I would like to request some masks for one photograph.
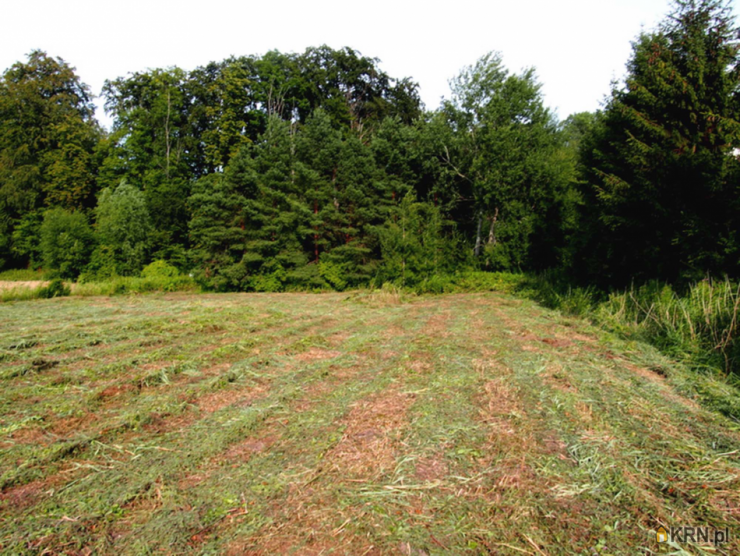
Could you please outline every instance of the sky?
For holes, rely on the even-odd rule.
[[[334,49],[349,46],[367,56],[381,59],[380,68],[394,78],[410,77],[419,84],[422,99],[428,109],[435,109],[443,96],[449,96],[448,80],[489,51],[502,53],[504,64],[514,73],[533,66],[542,85],[544,101],[562,119],[575,112],[597,110],[610,90],[610,82],[623,77],[632,42],[642,30],[652,30],[670,9],[669,0],[537,0],[516,3],[511,0],[425,0],[375,0],[368,2],[321,0],[242,1],[138,0],[115,2],[108,0],[35,0],[31,2],[5,0],[0,25],[0,72],[21,60],[32,50],[39,49],[68,62],[97,95],[105,80],[152,68],[178,66],[187,70],[234,55],[260,54],[273,49],[288,52],[302,52],[306,47],[326,44]],[[97,99],[98,116],[106,126],[111,122],[102,114],[102,99]],[[740,0],[731,2],[737,15]]]

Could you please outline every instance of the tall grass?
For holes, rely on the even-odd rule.
[[[126,294],[134,294],[156,292],[169,292],[184,291],[195,292],[200,290],[194,280],[187,276],[150,276],[148,277],[116,277],[105,281],[78,283],[73,290],[73,295],[82,296],[106,296]]]
[[[42,281],[46,279],[45,273],[43,270],[23,269],[11,269],[0,272],[0,281]]]
[[[596,306],[594,316],[597,321],[625,334],[648,341],[672,355],[688,359],[695,366],[721,367],[726,372],[740,373],[740,340],[738,336],[738,310],[740,306],[740,286],[728,280],[718,281],[706,280],[690,286],[685,293],[680,294],[668,285],[652,282],[623,292],[610,295],[606,301]]]
[[[105,281],[80,283],[72,284],[67,295],[87,297],[96,296],[106,296],[149,293],[154,292],[199,292],[199,286],[188,276],[165,277],[156,276],[154,277],[116,277]],[[33,300],[51,297],[48,293],[48,287],[41,286],[37,287],[19,286],[0,290],[0,302]]]

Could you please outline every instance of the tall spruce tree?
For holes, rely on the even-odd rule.
[[[245,195],[256,187],[256,176],[250,167],[244,168],[235,162],[226,173],[215,173],[207,175],[194,183],[188,205],[193,216],[189,223],[192,261],[195,266],[196,279],[206,287],[220,291],[245,289],[247,277],[247,270],[242,263],[246,250],[246,228],[244,215]]]
[[[740,98],[737,94],[740,74],[737,50],[738,34],[727,3],[716,0],[676,0],[671,13],[655,32],[642,34],[634,44],[624,86],[617,87],[592,132],[582,139],[583,162],[588,171],[589,187],[584,189],[586,240],[575,266],[585,277],[616,285],[652,278],[668,280],[695,279],[708,273],[737,273],[740,268],[738,161],[734,150],[740,145]]]

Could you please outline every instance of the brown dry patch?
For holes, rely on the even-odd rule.
[[[178,430],[183,430],[197,420],[196,416],[191,413],[185,412],[174,415],[168,414],[153,413],[149,415],[149,421],[141,427],[143,431],[155,434],[162,434]]]
[[[265,386],[258,386],[246,391],[242,389],[222,390],[202,395],[195,400],[195,402],[199,409],[207,413],[212,413],[229,406],[236,404],[245,405],[249,405],[258,399],[263,398],[269,389]]]
[[[350,477],[356,480],[364,479],[369,480],[379,475],[393,466],[403,426],[406,422],[408,409],[414,401],[415,395],[399,392],[397,387],[392,387],[378,394],[355,403],[353,408],[340,424],[346,428],[340,442],[328,452],[325,459],[329,468],[342,477]]]
[[[300,399],[296,400],[292,405],[292,411],[295,413],[301,413],[310,410],[318,404],[323,402],[325,396],[334,390],[335,385],[328,381],[318,381],[310,384],[308,387],[303,389],[303,394]]]
[[[439,481],[447,477],[449,471],[449,467],[442,454],[434,454],[418,459],[415,466],[415,477],[419,480],[425,482],[430,482]]]
[[[313,347],[307,351],[299,354],[295,357],[300,361],[305,362],[320,361],[335,358],[343,354],[341,352],[334,350],[329,350]]]
[[[505,465],[506,471],[496,480],[504,484],[517,482],[511,478],[520,474],[509,470],[510,464],[506,462],[512,459],[516,461],[518,467],[526,467],[524,462],[526,455],[535,452],[551,453],[560,451],[559,438],[553,433],[550,437],[546,434],[538,438],[529,430],[522,430],[511,416],[520,416],[522,411],[521,403],[517,395],[517,391],[502,379],[496,379],[486,383],[478,399],[480,419],[489,427],[488,438],[481,450],[483,454],[478,463],[484,468]],[[503,463],[499,461],[503,456]]]
[[[593,410],[591,406],[583,402],[578,401],[575,405],[575,408],[578,415],[583,422],[587,423],[591,423],[593,420]]]
[[[492,331],[481,318],[470,318],[467,322],[469,323],[468,334],[469,338],[473,340],[486,341],[495,335],[495,331]],[[477,313],[477,310],[470,314]]]
[[[401,326],[397,324],[388,324],[385,319],[377,323],[384,325],[383,329],[381,333],[381,338],[384,340],[395,340],[399,338],[405,337],[409,332]]]
[[[688,398],[682,396],[673,391],[672,387],[666,383],[664,374],[657,370],[653,370],[649,369],[623,361],[622,365],[629,370],[638,375],[660,386],[661,394],[667,399],[673,402],[678,403],[694,411],[698,412],[702,409],[696,402]]]
[[[484,387],[484,391],[480,405],[482,406],[481,415],[483,422],[489,422],[493,418],[512,414],[521,410],[521,406],[514,390],[501,379],[495,379],[487,382]]]
[[[543,375],[543,380],[545,384],[559,391],[572,393],[577,391],[577,389],[571,382],[569,378],[560,365],[551,365]]]
[[[0,281],[0,291],[12,290],[17,289],[35,289],[48,286],[51,283],[48,281]]]
[[[407,365],[410,370],[416,373],[426,373],[431,370],[432,370],[433,366],[432,356],[427,352],[413,352],[410,356],[411,362]]]
[[[421,335],[426,336],[430,336],[444,338],[450,337],[450,333],[447,329],[451,318],[449,312],[438,314],[436,314],[429,318],[422,330]]]
[[[210,476],[210,472],[206,471],[191,474],[184,477],[178,481],[177,486],[179,490],[187,490],[193,488],[197,486],[206,480]]]
[[[47,444],[50,440],[45,431],[37,426],[32,426],[30,427],[26,427],[13,431],[9,436],[13,442],[9,444]]]
[[[659,373],[636,365],[630,363],[622,360],[622,366],[644,378],[648,379],[649,381],[659,383],[664,383],[665,377]]]
[[[366,365],[355,364],[355,365],[344,366],[332,365],[329,368],[328,380],[342,382],[355,377],[361,372],[367,368]],[[362,355],[358,355],[355,359],[362,362],[366,357]]]
[[[255,454],[263,452],[273,446],[279,437],[273,434],[259,437],[250,437],[229,447],[224,453],[218,456],[218,461],[237,462],[244,462],[248,460]]]
[[[316,556],[323,554],[353,554],[370,556],[384,554],[381,550],[373,546],[367,538],[360,537],[352,532],[352,524],[366,521],[366,515],[358,508],[351,508],[343,511],[335,498],[330,495],[324,496],[308,490],[294,490],[276,510],[277,516],[272,524],[265,527],[255,537],[238,539],[230,543],[225,550],[226,555],[240,556],[244,554],[269,556],[292,553],[303,555]]]
[[[589,344],[594,344],[598,343],[598,339],[592,336],[574,332],[568,335],[570,339]]]
[[[201,369],[199,375],[189,377],[186,383],[196,383],[202,381],[204,377],[208,377],[220,375],[227,371],[231,368],[232,364],[228,362],[224,362]]]
[[[50,421],[51,425],[47,428],[47,432],[59,437],[68,437],[75,433],[91,430],[99,421],[99,418],[91,412],[87,412],[82,415],[57,419]]]
[[[70,479],[59,474],[55,474],[45,478],[36,480],[25,484],[9,488],[0,493],[0,510],[5,509],[9,509],[13,511],[19,511],[29,507],[39,502],[42,497],[51,491],[57,486]]]
[[[520,349],[524,351],[536,353],[542,353],[542,348],[540,347],[541,339],[537,336],[533,334],[526,332],[528,333],[521,333],[516,336],[517,341],[518,340]]]
[[[343,331],[341,332],[336,332],[329,335],[325,338],[328,343],[333,347],[337,347],[342,345],[346,340],[350,338],[349,332]]]
[[[498,350],[491,350],[484,348],[481,351],[481,358],[474,358],[471,362],[475,371],[477,371],[481,378],[489,378],[492,376],[499,377],[510,376],[513,371],[504,363],[498,358]]]
[[[122,384],[115,384],[107,387],[95,394],[95,399],[103,401],[113,400],[137,389],[132,383],[124,383]]]
[[[494,467],[492,478],[492,487],[488,493],[488,497],[500,495],[510,489],[522,489],[528,492],[537,491],[543,491],[547,488],[542,477],[538,477],[535,471],[525,462],[523,457],[506,459]]]
[[[740,521],[740,490],[736,488],[729,490],[716,490],[709,496],[709,504],[722,514],[726,514],[729,519],[737,521]]]
[[[198,486],[211,477],[215,470],[224,466],[237,467],[245,463],[253,456],[271,448],[279,439],[274,426],[262,430],[258,436],[250,436],[229,446],[226,450],[210,458],[199,466],[195,471],[179,479],[178,488],[184,490]]]
[[[574,344],[570,339],[559,337],[555,338],[543,338],[541,341],[544,343],[556,348],[563,348],[572,346]]]

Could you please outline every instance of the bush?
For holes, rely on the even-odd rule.
[[[47,286],[41,288],[38,292],[38,297],[44,299],[48,299],[56,297],[60,297],[69,296],[71,292],[71,289],[65,285],[63,281],[59,279],[55,279]]]
[[[144,278],[173,278],[181,275],[179,270],[175,267],[163,260],[157,260],[148,265],[142,270],[141,275]]]
[[[45,212],[40,232],[40,246],[44,267],[48,271],[54,275],[62,278],[75,279],[87,265],[94,242],[92,229],[89,225],[86,216],[79,212],[70,212],[60,208],[55,208]]]
[[[344,277],[345,273],[341,265],[331,261],[320,260],[319,265],[319,275],[334,289],[338,291],[342,291],[347,287],[347,283]]]
[[[150,248],[152,228],[144,193],[132,185],[122,182],[115,190],[106,189],[101,192],[96,210],[97,232],[100,244],[103,248],[98,255],[102,267],[114,266],[117,275],[137,275],[143,266]]]

